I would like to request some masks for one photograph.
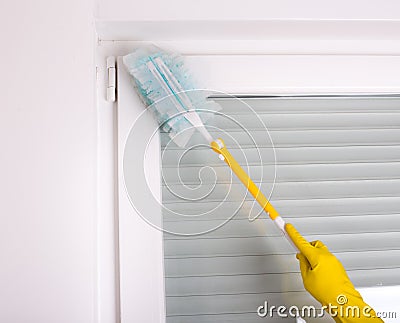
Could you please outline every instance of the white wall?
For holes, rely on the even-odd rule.
[[[380,1],[376,0],[341,0],[331,1],[309,0],[300,1],[292,0],[282,0],[278,1],[268,0],[249,0],[245,2],[234,0],[205,0],[196,2],[184,0],[154,1],[150,2],[126,0],[97,0],[96,17],[102,20],[132,20],[143,21],[172,20],[255,20],[278,19],[394,19],[399,17],[400,11],[400,3],[395,0]]]
[[[0,148],[0,322],[19,323],[28,322],[33,323],[89,323],[94,321],[95,311],[96,268],[95,264],[96,166],[96,114],[94,100],[94,76],[93,49],[94,45],[93,8],[91,1],[74,0],[62,1],[41,0],[35,1],[24,0],[16,2],[0,1],[1,71]]]

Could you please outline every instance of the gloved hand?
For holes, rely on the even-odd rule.
[[[326,306],[325,310],[331,315],[336,322],[369,322],[374,323],[383,321],[377,317],[375,311],[364,302],[361,295],[355,288],[348,276],[343,266],[340,262],[328,249],[321,241],[314,241],[310,243],[296,230],[292,224],[285,224],[285,230],[300,252],[295,256],[299,259],[300,265],[300,269],[305,289],[318,301],[324,306]],[[350,307],[357,307],[358,309]]]

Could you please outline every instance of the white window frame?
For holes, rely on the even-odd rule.
[[[118,181],[122,180],[116,170],[118,165],[116,139],[116,111],[117,103],[110,103],[105,100],[105,93],[107,73],[105,63],[108,56],[120,56],[145,43],[142,39],[146,39],[157,45],[178,51],[188,56],[188,62],[197,78],[203,81],[207,88],[227,93],[242,94],[351,94],[358,93],[383,94],[400,93],[400,51],[399,40],[357,39],[353,40],[343,39],[343,30],[336,40],[321,40],[322,35],[313,34],[303,40],[279,39],[271,39],[271,35],[259,35],[256,40],[250,38],[239,41],[228,31],[216,32],[215,40],[202,37],[201,23],[186,24],[185,31],[181,36],[173,25],[154,23],[153,29],[162,28],[167,30],[162,37],[146,32],[141,37],[139,32],[126,35],[126,30],[133,27],[137,30],[144,29],[149,25],[137,23],[101,23],[99,29],[102,40],[98,42],[97,57],[98,149],[98,223],[97,227],[98,283],[97,296],[100,322],[165,322],[165,312],[162,261],[162,237],[160,233],[143,234],[143,230],[147,230],[148,225],[144,223],[132,225],[129,229],[131,239],[127,240],[118,235],[117,219],[122,217],[118,212],[128,212],[128,200],[124,201],[126,208],[121,208],[121,199],[118,204]],[[157,255],[148,259],[150,267],[155,268],[158,276],[154,278],[154,271],[145,270],[146,266],[137,271],[135,254],[119,254],[120,250],[129,250],[129,244],[135,243],[138,236],[142,245],[150,244],[158,248]],[[124,283],[126,279],[139,284],[141,280],[154,280],[155,284],[148,290],[126,290]],[[249,36],[252,29],[260,28],[259,24],[249,22],[247,26]],[[119,266],[120,262],[136,270],[129,272]],[[366,292],[371,298],[377,295],[378,291]],[[141,41],[127,41],[121,39],[141,39]],[[167,36],[172,34],[174,40],[168,40]],[[374,28],[372,20],[368,28]],[[155,164],[154,169],[158,171],[159,165]],[[194,36],[189,39],[191,29]],[[138,100],[138,109],[142,108]],[[397,288],[394,293],[400,294]],[[381,290],[382,295],[388,292]],[[317,20],[314,28],[318,28]],[[265,28],[271,27],[267,23]]]

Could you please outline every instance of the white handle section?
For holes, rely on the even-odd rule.
[[[285,229],[285,222],[282,217],[279,216],[274,219],[274,221],[275,225],[279,228],[284,235],[294,248],[298,253],[299,251],[298,249],[290,237],[287,233]]]

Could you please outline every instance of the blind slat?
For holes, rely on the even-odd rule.
[[[386,163],[358,163],[336,164],[293,165],[277,165],[275,170],[275,165],[256,165],[245,168],[253,180],[258,182],[263,179],[267,179],[271,176],[274,176],[275,172],[280,175],[276,178],[278,182],[295,182],[302,181],[307,182],[318,181],[357,180],[380,179],[400,179],[400,162],[390,162]],[[204,165],[197,168],[191,167],[181,167],[177,169],[168,168],[163,170],[164,186],[169,185],[178,184],[175,180],[180,177],[181,182],[189,185],[210,184],[215,182],[215,173],[210,170],[203,169]],[[218,183],[230,183],[232,174],[229,168],[224,165],[213,167],[218,176]]]
[[[169,274],[168,278],[190,277],[213,276],[228,276],[248,274],[279,273],[291,273],[299,271],[297,259],[291,254],[286,255],[270,255],[248,256],[244,255],[240,256],[209,257],[208,259],[200,258],[193,258],[167,259],[165,262],[166,270]],[[398,266],[398,258],[400,258],[400,249],[398,250],[368,251],[350,252],[335,252],[336,255],[347,270],[375,269],[378,263],[380,267],[389,269]]]
[[[391,145],[398,144],[398,139],[400,136],[400,129],[358,129],[334,130],[329,129],[325,130],[292,130],[294,131],[269,130],[275,147],[332,147],[382,145]],[[216,138],[223,137],[227,147],[250,147],[254,149],[257,147],[271,147],[272,145],[266,129],[257,129],[253,130],[249,130],[249,133],[240,130],[236,131],[211,131],[211,135]],[[204,139],[201,134],[195,133],[190,141],[194,145],[204,144]],[[161,144],[164,146],[170,142],[169,136],[165,134],[161,134]],[[175,151],[176,146],[171,145],[170,149]]]
[[[312,200],[308,199],[300,200],[272,200],[275,206],[285,218],[294,218],[336,216],[355,216],[386,214],[395,214],[400,213],[400,197],[373,197],[371,198],[357,198],[335,199],[316,199]],[[227,219],[226,214],[234,214],[238,207],[238,202],[226,202],[221,206],[221,202],[197,203],[194,206],[192,201],[185,203],[165,203],[166,208],[172,206],[177,214],[171,215],[164,217],[164,222],[193,220],[193,215],[201,214],[195,218],[200,221],[205,220]],[[232,219],[249,219],[250,210],[254,206],[257,212],[262,209],[253,201],[247,201],[242,204],[241,207]],[[209,214],[202,214],[211,209],[216,209],[216,212]],[[223,207],[224,213],[218,208],[219,206]]]
[[[366,163],[379,162],[383,163],[400,161],[400,145],[388,145],[386,146],[374,145],[368,146],[354,146],[332,147],[295,147],[289,148],[275,147],[277,165],[294,164],[294,165],[315,164],[333,164]],[[214,152],[209,149],[193,149],[182,158],[178,151],[172,149],[163,151],[162,161],[164,167],[171,167],[175,168],[178,164],[182,167],[197,167],[206,165],[211,166],[221,166],[220,161]],[[275,165],[275,160],[272,148],[266,148],[258,147],[258,149],[242,147],[238,148],[232,147],[230,150],[237,160],[244,165],[259,165],[262,160],[262,165]]]
[[[252,275],[218,276],[196,277],[170,278],[166,278],[166,286],[167,296],[207,295],[224,294],[237,294],[278,292],[301,291],[304,289],[302,281],[299,273],[282,272],[284,273],[272,273]],[[393,268],[377,269],[349,270],[348,273],[349,277],[356,286],[367,284],[380,285],[394,284],[399,285],[400,283],[399,275],[400,267]]]
[[[241,127],[232,120],[238,120],[241,126],[247,129],[251,129],[255,127],[263,127],[264,125],[270,130],[299,130],[303,129],[307,130],[334,129],[347,129],[351,130],[355,128],[361,129],[368,128],[376,129],[379,128],[390,128],[397,127],[400,122],[400,110],[393,113],[383,113],[375,112],[373,113],[353,112],[330,114],[325,113],[303,114],[287,114],[282,117],[282,114],[262,113],[257,113],[258,119],[256,121],[253,115],[239,115],[232,113],[226,113],[229,118],[217,115],[210,123],[209,121],[210,126],[217,126],[222,128],[227,131],[236,131]]]
[[[165,240],[165,246],[164,244],[166,261],[170,258],[197,257],[233,256],[237,255],[292,254],[293,250],[291,246],[286,243],[282,243],[282,237],[276,236],[249,237],[229,238],[221,239],[217,238],[205,239],[195,239],[180,241],[182,239],[172,240],[173,239]],[[387,232],[383,233],[359,233],[343,235],[305,235],[305,237],[311,241],[316,240],[321,240],[334,252],[358,252],[362,250],[374,251],[375,250],[389,250],[400,249],[400,232]]]
[[[278,182],[273,186],[272,182],[257,183],[262,189],[266,195],[273,189],[271,200],[294,199],[342,198],[359,197],[395,197],[399,195],[399,191],[400,179],[392,179],[388,180],[330,181],[308,182]],[[205,184],[195,190],[191,188],[186,187],[181,184],[177,185],[168,185],[168,187],[163,187],[163,198],[165,202],[175,201],[177,195],[195,201],[207,203],[211,201],[226,199],[227,201],[241,199],[253,199],[249,195],[244,187],[241,183],[237,183],[237,179],[233,177],[233,184],[221,184],[209,185]]]

